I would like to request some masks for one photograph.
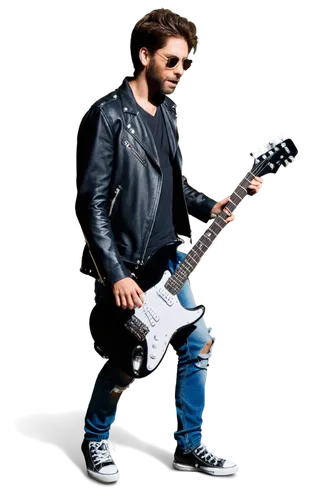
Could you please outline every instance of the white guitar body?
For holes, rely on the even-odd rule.
[[[162,360],[170,341],[175,333],[182,328],[198,321],[203,315],[205,310],[204,306],[198,306],[192,309],[188,309],[182,306],[177,296],[169,293],[164,286],[171,274],[167,269],[157,284],[145,292],[143,306],[135,308],[133,316],[141,323],[145,325],[149,330],[145,336],[145,340],[141,342],[142,350],[140,356],[140,348],[133,357],[133,367],[134,375],[139,376],[144,376],[155,369]]]

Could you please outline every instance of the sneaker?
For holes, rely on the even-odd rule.
[[[107,440],[97,441],[92,441],[84,440],[81,446],[81,448],[85,458],[88,476],[105,483],[109,483],[117,481],[119,477],[119,473],[110,453]]]
[[[178,470],[185,471],[198,471],[214,475],[231,475],[238,471],[238,466],[234,463],[230,461],[216,457],[215,455],[208,451],[204,444],[201,444],[189,453],[182,453],[177,446],[174,456],[173,466]]]

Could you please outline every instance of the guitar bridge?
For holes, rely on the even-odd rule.
[[[131,333],[140,341],[144,341],[146,336],[149,332],[149,328],[140,320],[133,314],[130,319],[127,320],[124,324],[125,328]]]

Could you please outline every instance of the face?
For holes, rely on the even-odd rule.
[[[185,40],[186,39],[173,37],[168,39],[167,44],[151,57],[147,56],[146,77],[149,87],[154,91],[159,91],[165,94],[172,94],[184,72],[183,64],[180,61],[176,68],[166,68],[167,58],[174,56],[178,57],[182,61],[188,58],[188,46]]]

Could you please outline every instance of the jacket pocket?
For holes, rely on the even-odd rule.
[[[147,160],[143,157],[140,154],[132,145],[130,142],[124,139],[121,141],[124,146],[132,152],[141,163],[145,166],[149,165],[148,164]]]
[[[123,189],[121,185],[118,185],[116,189],[115,189],[111,198],[110,201],[109,217],[110,217],[115,203],[118,196],[121,190]]]

